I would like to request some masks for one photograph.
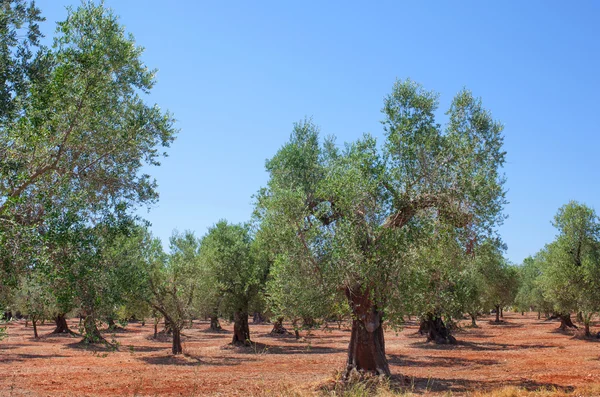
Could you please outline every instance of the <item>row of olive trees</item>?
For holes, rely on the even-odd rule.
[[[554,241],[547,245],[534,256],[526,259],[521,270],[522,285],[517,296],[517,302],[524,310],[531,309],[536,310],[540,313],[553,314],[561,319],[561,328],[576,327],[571,320],[571,313],[577,313],[580,320],[584,325],[586,335],[591,337],[590,326],[592,317],[600,311],[600,220],[593,209],[581,203],[572,201],[558,209],[553,225],[557,228],[558,233]]]

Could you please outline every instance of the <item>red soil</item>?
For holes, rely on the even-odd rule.
[[[272,325],[250,325],[252,339],[258,344],[248,348],[229,348],[232,325],[225,325],[222,333],[206,332],[207,322],[197,322],[192,329],[184,330],[183,345],[185,356],[171,356],[169,340],[157,341],[152,339],[152,325],[129,324],[125,331],[104,335],[110,340],[114,338],[120,347],[115,351],[98,346],[82,346],[77,337],[50,335],[53,325],[40,326],[38,331],[42,337],[35,341],[32,328],[19,321],[9,325],[9,337],[0,343],[0,396],[126,396],[275,395],[291,391],[311,393],[343,367],[350,333],[348,329],[327,331],[317,330],[297,342],[293,336],[273,337],[268,335]],[[479,321],[480,328],[464,328],[456,333],[459,344],[454,346],[442,346],[425,343],[415,324],[410,324],[397,334],[390,329],[386,334],[386,348],[391,370],[396,381],[403,381],[407,391],[432,394],[451,392],[459,394],[469,390],[491,390],[506,386],[516,386],[529,389],[554,388],[566,390],[600,384],[600,340],[585,340],[577,333],[560,333],[556,322],[541,321],[532,313],[523,316],[508,312],[502,325],[493,325],[488,317]],[[76,321],[70,321],[72,328],[77,330]]]

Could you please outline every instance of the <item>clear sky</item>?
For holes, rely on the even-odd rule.
[[[250,219],[253,194],[268,181],[263,165],[288,138],[294,122],[308,116],[321,126],[322,133],[337,135],[339,143],[354,140],[367,131],[381,138],[381,105],[395,80],[408,77],[441,94],[441,114],[462,86],[471,89],[504,125],[509,217],[500,230],[511,261],[518,263],[553,239],[556,233],[550,222],[557,209],[573,198],[600,210],[600,129],[597,118],[600,106],[600,2],[591,1],[395,1],[383,2],[333,1],[261,2],[205,1],[106,0],[145,51],[144,58],[148,66],[158,68],[158,85],[147,100],[173,112],[181,131],[162,166],[149,171],[159,182],[160,203],[143,216],[152,222],[153,233],[166,241],[174,228],[195,230],[198,236],[222,217],[237,223]],[[37,0],[47,20],[42,30],[52,37],[55,22],[66,17],[65,5],[80,2],[63,0]]]

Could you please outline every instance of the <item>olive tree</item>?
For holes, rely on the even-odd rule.
[[[15,308],[25,315],[32,325],[34,333],[34,339],[39,337],[37,328],[38,322],[52,316],[54,309],[53,305],[55,301],[51,293],[40,272],[34,272],[22,278],[16,293],[15,304]]]
[[[444,129],[435,120],[439,96],[410,81],[397,81],[383,106],[385,140],[381,145],[370,134],[339,149],[332,137],[321,141],[318,128],[309,120],[296,124],[289,140],[265,165],[270,176],[268,184],[257,196],[258,214],[268,227],[277,229],[276,254],[311,275],[314,283],[321,283],[333,293],[339,291],[344,295],[353,314],[353,322],[348,353],[346,376],[354,369],[386,375],[390,374],[385,352],[382,322],[386,319],[398,323],[406,310],[407,268],[414,260],[414,248],[426,243],[430,229],[422,226],[431,222],[446,226],[466,252],[475,245],[480,236],[490,234],[503,218],[501,211],[504,203],[503,178],[500,168],[504,162],[502,127],[469,91],[463,90],[456,95],[447,113],[449,120]]]
[[[594,210],[586,205],[571,201],[559,209],[554,219],[554,225],[559,232],[555,240],[539,253],[542,269],[540,277],[540,282],[544,292],[544,297],[552,303],[555,311],[561,318],[561,328],[575,327],[570,318],[570,313],[574,311],[581,311],[586,334],[590,335],[590,325],[592,316],[600,310],[600,238],[600,221]]]
[[[147,104],[144,97],[155,84],[154,72],[141,61],[142,50],[125,31],[114,14],[102,4],[85,1],[77,9],[67,8],[68,17],[58,25],[52,47],[40,47],[38,22],[43,20],[33,2],[14,0],[2,2],[0,59],[5,67],[0,86],[0,227],[2,275],[0,284],[4,284],[20,270],[26,270],[27,258],[15,262],[12,258],[24,258],[32,237],[43,234],[51,212],[60,211],[65,205],[76,206],[78,213],[89,221],[96,219],[96,214],[120,202],[130,207],[140,204],[151,204],[157,200],[156,183],[150,176],[142,171],[145,166],[158,165],[164,147],[168,147],[175,137],[172,117],[155,106]]]
[[[160,240],[153,238],[147,233],[143,240],[144,248],[144,262],[147,267],[148,277],[148,285],[150,293],[146,298],[151,306],[163,315],[173,334],[172,347],[172,353],[176,355],[183,352],[181,341],[181,331],[196,309],[196,301],[201,291],[199,290],[201,270],[200,255],[200,241],[192,232],[188,231],[182,234],[175,231],[170,239],[170,252],[167,256],[163,251]],[[145,293],[143,289],[139,293]]]
[[[209,229],[207,233],[202,239],[201,251],[202,261],[209,270],[208,280],[212,286],[222,298],[221,307],[224,313],[232,314],[234,319],[233,345],[250,344],[250,332],[248,323],[249,307],[250,303],[261,290],[264,277],[264,268],[267,264],[259,260],[260,256],[253,246],[255,241],[249,225],[237,224],[231,224],[226,221],[222,220]]]

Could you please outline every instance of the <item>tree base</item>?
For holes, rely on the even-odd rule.
[[[55,329],[50,333],[53,334],[68,334],[74,336],[80,336],[76,332],[72,331],[68,326],[66,319],[63,315],[58,315],[55,319],[56,326]]]
[[[450,330],[446,326],[443,321],[441,317],[434,317],[431,315],[429,315],[421,321],[421,324],[419,330],[419,334],[427,336],[426,343],[433,342],[437,344],[456,344],[457,342],[456,338],[450,334]]]
[[[273,327],[270,333],[270,335],[286,335],[291,334],[283,325],[283,318],[278,318],[276,322],[273,325]]]
[[[560,315],[561,325],[560,323],[559,329],[563,330],[563,331],[567,329],[568,328],[572,328],[577,329],[578,327],[573,323],[571,319],[570,314],[566,315]]]

